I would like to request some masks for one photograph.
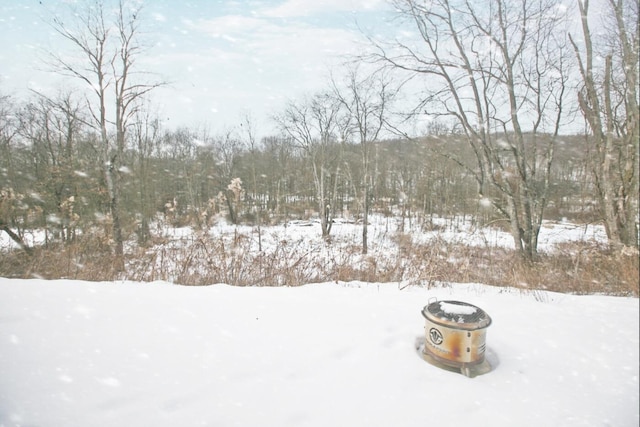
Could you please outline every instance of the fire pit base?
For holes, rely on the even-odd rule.
[[[432,365],[448,371],[460,373],[465,376],[471,378],[488,373],[492,370],[490,363],[485,359],[479,363],[470,364],[462,363],[463,364],[444,363],[429,353],[425,348],[423,336],[416,338],[416,351],[421,358]]]

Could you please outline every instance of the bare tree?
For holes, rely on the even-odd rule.
[[[45,218],[51,213],[57,220],[51,224],[58,228],[62,240],[69,243],[74,239],[78,217],[75,208],[75,200],[78,196],[77,185],[78,176],[74,172],[78,166],[75,145],[82,128],[82,120],[80,102],[71,92],[62,92],[51,98],[37,92],[35,99],[24,106],[19,113],[19,134],[29,146],[32,154],[31,159],[34,166],[34,184],[33,191],[40,193],[42,213]],[[45,203],[49,195],[53,196],[52,203]]]
[[[258,251],[262,253],[262,232],[261,225],[263,208],[262,199],[262,195],[258,188],[257,169],[257,159],[259,147],[256,138],[256,127],[254,119],[249,111],[242,112],[240,127],[240,132],[245,141],[245,145],[249,152],[251,164],[250,166],[251,172],[250,172],[252,184],[252,193],[251,197],[255,211],[258,236]]]
[[[329,239],[332,226],[332,210],[335,205],[336,193],[340,164],[339,158],[340,154],[338,136],[339,117],[341,102],[328,93],[317,93],[299,102],[289,102],[282,113],[274,118],[283,133],[292,139],[303,153],[306,160],[310,163],[315,191],[315,198],[320,219],[322,234],[322,238]]]
[[[87,98],[87,105],[92,117],[91,124],[100,134],[104,164],[104,173],[109,199],[109,207],[113,225],[114,254],[120,259],[118,267],[124,269],[123,250],[123,236],[120,212],[121,171],[127,131],[131,118],[134,117],[141,100],[146,94],[163,83],[146,83],[140,75],[136,62],[143,52],[143,48],[138,39],[140,29],[141,7],[140,3],[124,0],[119,0],[114,12],[106,7],[106,3],[101,0],[95,0],[86,3],[82,9],[75,11],[72,21],[68,23],[57,17],[53,20],[53,28],[60,35],[79,53],[80,57],[76,60],[63,54],[53,53],[50,61],[56,71],[85,83],[91,89],[91,96]],[[115,133],[115,141],[110,134],[112,129]]]
[[[357,67],[349,69],[342,85],[334,81],[332,82],[334,94],[346,111],[348,134],[355,138],[360,147],[362,166],[361,201],[363,214],[362,253],[366,254],[368,250],[368,218],[373,195],[371,190],[375,179],[372,164],[375,144],[378,140],[387,122],[391,105],[399,89],[392,81],[386,73],[380,72],[366,74]]]
[[[556,0],[495,0],[479,3],[462,0],[434,0],[426,3],[418,0],[395,0],[394,4],[402,18],[407,19],[417,31],[417,40],[385,46],[378,43],[375,59],[424,83],[425,91],[413,114],[453,118],[463,127],[465,139],[476,154],[475,165],[459,163],[475,176],[481,198],[488,200],[509,222],[516,249],[527,259],[534,259],[537,253],[537,241],[549,188],[549,175],[561,123],[567,78],[561,8]]]
[[[640,126],[638,101],[639,45],[640,41],[639,4],[638,0],[606,0],[605,17],[610,21],[605,23],[610,29],[600,45],[591,32],[589,22],[589,0],[582,0],[578,2],[582,26],[583,44],[571,36],[571,42],[578,60],[582,83],[582,87],[578,94],[580,107],[593,136],[592,169],[595,179],[597,196],[609,241],[615,246],[629,246],[638,248],[638,173]],[[604,68],[598,68],[595,56],[605,57]]]
[[[15,182],[15,173],[13,163],[11,145],[17,133],[18,128],[15,117],[13,113],[15,106],[12,99],[6,95],[0,95],[0,177],[2,178],[0,186],[0,232],[3,231],[20,247],[28,254],[32,255],[32,250],[23,240],[21,236],[11,228],[15,225],[13,219],[14,213],[22,202],[23,196],[14,190]]]
[[[139,211],[138,238],[140,244],[146,244],[151,236],[150,223],[156,211],[155,187],[157,183],[153,183],[152,162],[151,164],[152,157],[158,146],[161,136],[161,128],[159,119],[148,111],[138,111],[132,130],[133,140],[135,144],[137,159],[137,165],[136,172],[138,180],[139,195],[138,199],[139,203],[138,209]]]
[[[292,166],[295,165],[294,150],[293,144],[291,138],[271,137],[265,137],[262,141],[268,167],[270,171],[269,184],[269,208],[274,211],[276,215],[280,215],[286,203],[282,203],[288,192],[290,179],[295,173]]]
[[[17,133],[18,127],[16,122],[15,111],[16,107],[10,96],[0,94],[0,171],[0,175],[3,180],[3,187],[13,185],[14,178],[14,168],[12,160],[11,145]]]

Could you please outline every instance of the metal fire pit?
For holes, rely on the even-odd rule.
[[[425,340],[422,352],[425,360],[437,366],[458,370],[464,375],[470,377],[488,372],[491,368],[485,359],[486,343],[486,329],[491,323],[491,317],[480,308],[464,302],[456,301],[433,301],[423,308],[422,313],[426,320],[425,327]]]

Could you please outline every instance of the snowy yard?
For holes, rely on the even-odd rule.
[[[231,287],[226,285],[184,287],[163,283],[92,283],[86,282],[0,279],[0,426],[96,426],[463,426],[639,426],[639,299],[602,296],[577,296],[540,292],[530,293],[481,285],[452,284],[433,289],[410,287],[400,290],[398,284],[326,283],[291,288]],[[487,331],[487,357],[494,370],[475,379],[437,368],[421,359],[415,349],[416,339],[424,335],[423,307],[433,298],[465,301],[483,308],[494,319]]]
[[[223,426],[445,426],[637,426],[639,422],[639,299],[596,295],[583,296],[492,287],[481,284],[440,283],[437,287],[408,286],[404,283],[331,282],[293,287],[234,287],[223,284],[201,287],[183,287],[164,282],[99,282],[0,279],[0,427]],[[414,348],[424,340],[424,319],[420,311],[433,299],[462,301],[479,306],[494,319],[487,331],[487,357],[492,372],[472,378],[429,365]],[[262,244],[270,248],[289,240],[298,250],[322,257],[347,245],[358,244],[361,225],[336,223],[332,247],[323,246],[316,224],[291,223],[287,226],[264,227]],[[416,242],[443,241],[486,247],[511,247],[510,235],[495,229],[477,229],[469,221],[444,221],[432,231],[411,230]],[[603,227],[546,222],[541,232],[540,250],[552,254],[556,243],[571,241],[605,242]],[[371,251],[380,259],[393,256],[397,222],[374,216]],[[244,233],[256,246],[254,228],[217,225],[206,233],[222,238]],[[199,238],[191,229],[165,229],[164,234],[177,246]]]
[[[598,1],[589,13],[588,1],[237,1],[7,1],[0,2],[0,262],[0,427],[640,427],[640,317],[637,240],[638,146],[638,1]],[[451,317],[452,330],[467,316],[487,312],[486,372],[472,377],[428,363],[421,351],[427,333],[434,346],[446,342],[447,332],[426,324],[422,308],[436,300]],[[480,346],[460,345],[446,354],[483,355],[485,340]],[[317,212],[336,216],[323,238]],[[474,341],[470,329],[456,335],[457,343]],[[533,219],[544,217],[539,234]]]

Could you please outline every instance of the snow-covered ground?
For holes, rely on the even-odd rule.
[[[417,221],[405,220],[405,233],[410,234],[415,243],[427,243],[439,239],[450,243],[481,247],[497,247],[511,249],[515,247],[511,233],[494,227],[477,227],[470,218],[454,217],[450,218],[434,217],[427,226]],[[601,224],[577,224],[569,222],[543,221],[539,236],[538,251],[548,253],[554,251],[556,244],[571,242],[589,242],[603,244],[607,241],[605,230]],[[263,233],[268,245],[271,238],[273,244],[277,244],[279,239],[286,239],[311,245],[321,242],[320,224],[316,221],[291,221],[285,225],[262,227]],[[391,246],[395,246],[394,239],[401,229],[401,219],[396,217],[387,217],[380,215],[371,215],[370,220],[369,233],[370,245],[374,251],[378,250],[383,253]],[[357,245],[361,244],[362,237],[362,225],[337,219],[332,227],[331,235],[334,243]],[[246,226],[236,226],[220,221],[208,230],[208,234],[213,237],[232,236],[236,234],[253,235],[257,233],[256,227]],[[162,227],[162,235],[174,239],[190,239],[197,235],[191,227],[177,228]]]
[[[416,243],[424,243],[439,239],[452,243],[458,243],[472,246],[514,248],[513,238],[510,233],[494,227],[477,227],[470,218],[455,217],[451,218],[433,217],[428,227],[417,221],[405,220],[405,232],[411,235]],[[543,252],[552,252],[558,243],[573,242],[597,242],[602,244],[607,240],[604,228],[601,224],[577,224],[569,222],[543,221],[539,236],[538,251]],[[317,221],[290,221],[286,224],[262,227],[262,237],[266,239],[266,244],[278,244],[279,240],[285,239],[301,243],[305,246],[301,250],[308,251],[310,246],[316,245],[322,242],[320,227]],[[385,251],[391,246],[395,246],[393,239],[401,228],[401,219],[394,217],[385,217],[381,215],[371,215],[370,220],[370,245],[373,250]],[[333,225],[331,234],[335,242],[361,245],[362,225],[344,221],[338,217]],[[241,225],[232,225],[221,219],[207,230],[207,234],[212,237],[235,236],[239,234],[256,237],[257,227]],[[159,221],[154,228],[154,234],[175,241],[185,241],[199,238],[198,232],[190,227],[174,228]],[[43,245],[46,235],[43,230],[27,230],[22,237],[28,246]],[[0,252],[19,247],[5,233],[0,232]]]
[[[0,426],[86,427],[115,426],[457,426],[639,426],[639,299],[602,296],[578,296],[539,292],[532,293],[480,285],[448,284],[438,288],[408,287],[401,290],[398,284],[326,283],[287,288],[211,286],[183,287],[161,282],[145,283],[123,282],[109,283],[0,279]],[[494,320],[487,332],[487,358],[494,370],[473,379],[430,365],[418,356],[414,344],[425,334],[421,309],[432,299],[465,301],[483,308]]]
[[[445,283],[433,288],[394,283],[321,283],[290,288],[234,287],[223,284],[201,287],[183,287],[167,283],[51,281],[0,278],[0,427],[223,426],[516,426],[639,426],[639,299],[597,295],[579,296],[474,285]],[[430,365],[421,358],[415,347],[424,341],[423,307],[434,299],[464,301],[482,307],[494,320],[487,332],[487,358],[493,370],[473,379]],[[361,225],[342,222],[334,224],[332,246],[323,245],[317,224],[293,221],[286,226],[263,227],[260,240],[267,249],[287,242],[298,250],[319,254],[360,243]],[[443,241],[488,247],[512,247],[510,234],[494,228],[477,228],[468,220],[436,218],[431,227],[405,224],[415,242]],[[556,243],[579,240],[601,244],[606,240],[602,227],[546,221],[540,235],[540,251],[553,252]],[[370,252],[388,258],[396,249],[398,219],[374,217],[370,229]],[[214,239],[241,234],[248,237],[252,252],[257,244],[256,228],[218,224],[205,232]],[[179,249],[198,239],[200,231],[162,227],[165,240]],[[31,244],[37,244],[43,234],[36,231],[25,236]],[[0,249],[13,246],[4,235],[0,235]]]

